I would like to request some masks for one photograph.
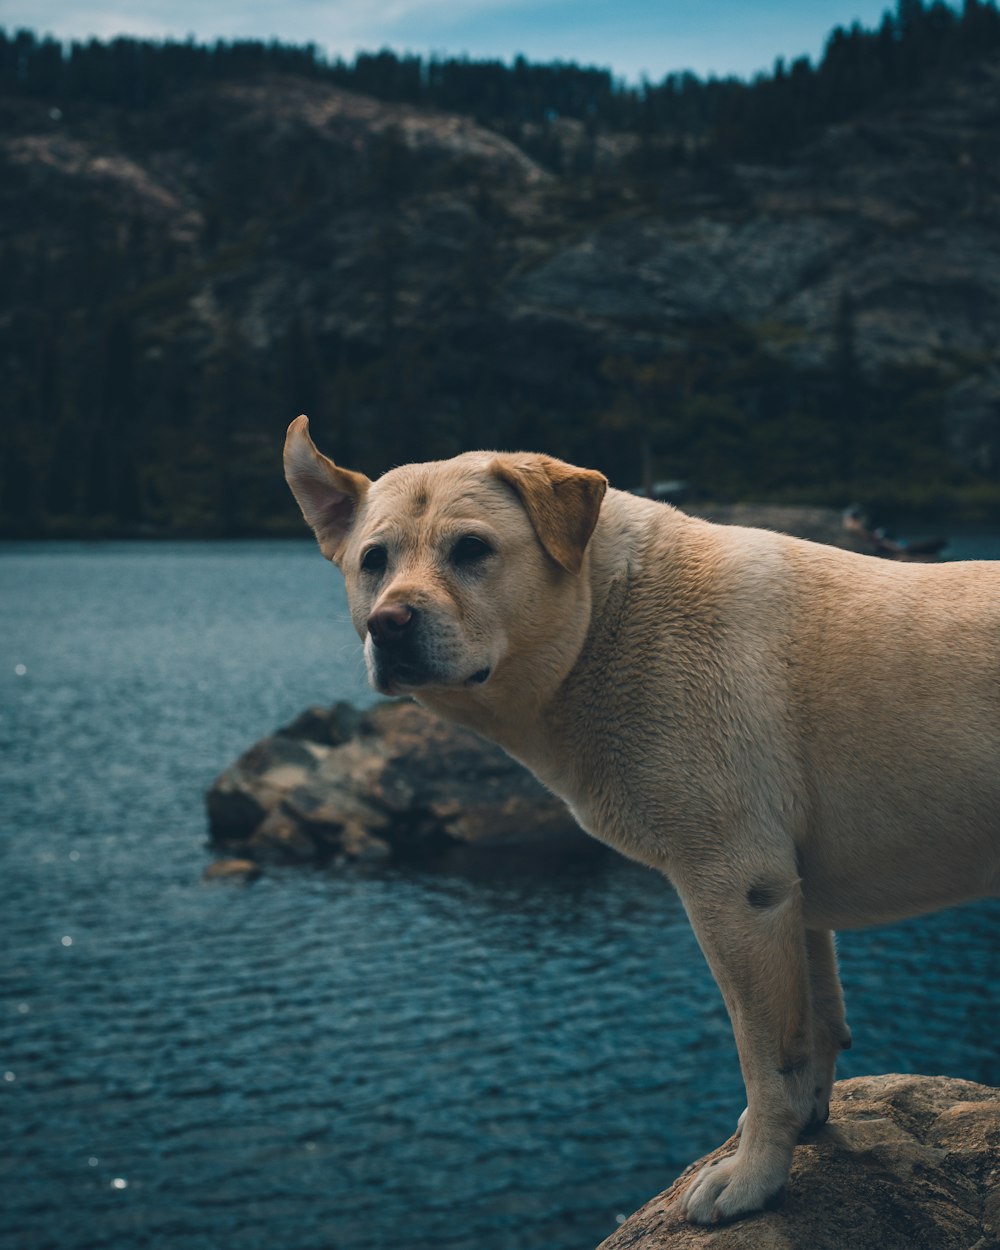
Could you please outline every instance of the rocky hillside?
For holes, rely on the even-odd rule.
[[[995,507],[1000,499],[1000,57],[975,62],[817,133],[781,165],[731,163],[681,139],[644,148],[641,136],[558,119],[512,138],[464,116],[380,101],[304,77],[266,75],[176,89],[145,109],[0,95],[0,321],[7,410],[0,435],[0,524],[5,532],[294,532],[298,523],[275,464],[285,422],[304,409],[337,458],[368,471],[483,444],[536,447],[603,467],[620,486],[654,476],[687,478],[713,497]]]

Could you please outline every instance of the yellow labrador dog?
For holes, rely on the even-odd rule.
[[[423,705],[498,742],[566,801],[584,830],[667,875],[679,893],[731,1015],[748,1096],[737,1151],[693,1177],[681,1201],[687,1218],[703,1225],[756,1211],[783,1186],[799,1131],[826,1118],[838,1052],[849,1044],[831,930],[885,922],[1000,892],[1000,563],[894,564],[759,530],[710,524],[608,487],[603,475],[537,454],[468,453],[447,461],[399,467],[373,482],[318,453],[301,416],[290,425],[285,452],[286,476],[324,555],[340,567],[373,686],[386,694],[412,693]]]

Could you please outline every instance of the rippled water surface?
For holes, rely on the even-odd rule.
[[[215,1250],[588,1250],[691,1160],[727,1135],[744,1104],[726,1013],[673,894],[654,874],[609,856],[575,866],[481,858],[470,867],[338,875],[276,870],[248,889],[207,884],[203,789],[237,753],[312,702],[368,698],[338,579],[306,542],[265,544],[0,546],[0,994],[0,1203],[4,1248]],[[841,1068],[846,1075],[893,1070],[943,1072],[999,1085],[1000,905],[989,903],[842,939],[843,972],[856,1044]],[[968,554],[1000,554],[1000,545],[972,535]]]

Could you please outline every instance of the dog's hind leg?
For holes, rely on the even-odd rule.
[[[815,1026],[812,1006],[811,965],[803,921],[801,887],[793,871],[748,883],[716,878],[708,891],[702,876],[693,888],[674,878],[699,941],[725,999],[733,1024],[748,1100],[737,1153],[701,1170],[681,1198],[683,1215],[697,1223],[707,1224],[738,1217],[762,1208],[784,1185],[799,1132],[813,1117],[816,1106]]]
[[[829,1113],[829,1102],[839,1053],[851,1046],[851,1034],[846,1022],[843,996],[839,979],[833,933],[828,930],[806,930],[806,937],[813,1019],[813,1045],[814,1105],[811,1120],[807,1127],[815,1127],[825,1123]]]
[[[804,1130],[816,1129],[825,1123],[829,1114],[829,1103],[839,1053],[851,1046],[851,1032],[846,1023],[843,997],[838,974],[833,932],[826,930],[806,930],[806,941],[811,999],[813,1035],[813,1110]],[[741,1132],[747,1116],[746,1108],[738,1121],[737,1132]]]

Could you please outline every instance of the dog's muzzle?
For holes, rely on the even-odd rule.
[[[419,611],[410,604],[389,604],[378,608],[369,617],[366,624],[372,642],[373,678],[376,687],[387,693],[404,686],[418,686],[426,683],[429,678],[426,664],[419,652]]]
[[[450,665],[442,664],[443,657],[435,652],[419,610],[410,604],[397,603],[380,606],[369,617],[366,623],[371,640],[371,673],[373,684],[384,693],[395,693],[404,688],[413,688],[430,684],[461,685],[479,685],[487,681],[492,671],[489,666],[478,669],[463,679],[448,672]]]

